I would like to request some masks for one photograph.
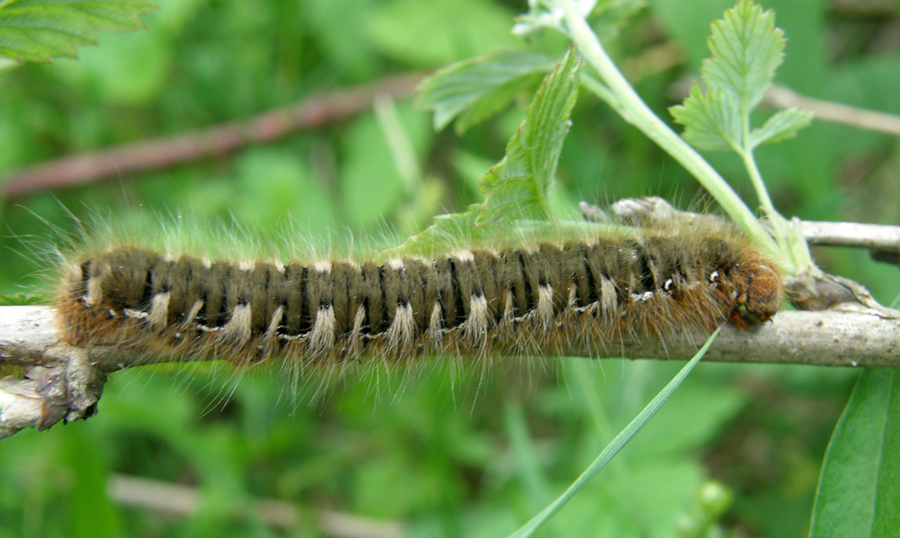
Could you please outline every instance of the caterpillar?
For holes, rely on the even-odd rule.
[[[429,256],[398,256],[383,260],[342,258],[314,261],[265,259],[241,262],[123,244],[67,256],[54,303],[66,341],[75,346],[112,345],[152,350],[161,359],[202,356],[248,366],[280,357],[292,364],[328,365],[372,356],[403,364],[424,355],[448,355],[475,358],[491,354],[562,355],[573,349],[603,350],[625,336],[665,338],[690,327],[709,331],[730,320],[742,327],[770,319],[781,306],[782,288],[778,268],[731,228],[723,225],[700,230],[688,226],[667,230],[642,229],[636,234],[612,234],[558,241],[540,239],[518,245],[458,249]]]

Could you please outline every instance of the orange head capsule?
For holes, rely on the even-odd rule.
[[[737,307],[743,306],[747,314],[751,319],[763,322],[768,321],[780,308],[782,302],[783,294],[781,277],[774,264],[755,253],[748,259],[741,263],[743,285],[737,298]]]

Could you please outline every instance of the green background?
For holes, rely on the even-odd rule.
[[[314,378],[295,388],[278,373],[235,373],[226,367],[152,368],[114,374],[95,418],[38,434],[28,430],[0,443],[0,536],[318,536],[331,527],[318,523],[330,511],[405,524],[405,536],[503,536],[559,493],[680,366],[657,361],[495,360],[489,366],[429,364],[395,376],[379,372],[333,384]],[[314,94],[370,82],[392,74],[431,69],[503,46],[524,46],[507,32],[525,2],[326,0],[264,2],[169,0],[143,18],[147,31],[101,37],[99,47],[80,48],[80,58],[0,71],[0,173],[9,178],[19,168],[73,154],[192,131],[286,106]],[[299,243],[362,241],[375,249],[428,225],[429,217],[479,200],[476,180],[496,162],[524,114],[525,94],[519,105],[463,135],[431,131],[431,118],[405,98],[373,111],[222,157],[6,201],[0,287],[6,294],[48,288],[40,280],[53,246],[85,220],[100,217],[112,223],[187,214],[205,231],[232,220],[256,234],[278,236],[290,224]],[[736,496],[720,524],[738,536],[793,537],[805,535],[823,451],[857,374],[820,368],[702,364],[648,428],[545,529],[544,536],[677,536],[705,515],[697,488],[714,478]],[[893,4],[857,5],[787,1],[769,2],[788,38],[787,57],[776,80],[805,95],[900,114],[900,20]],[[780,211],[800,218],[900,224],[900,155],[897,138],[816,122],[796,139],[757,150],[759,165]],[[697,186],[684,170],[602,104],[582,94],[560,164],[555,205],[571,212],[580,199],[604,204],[628,196],[660,195],[683,207],[698,203]],[[650,1],[607,45],[620,65],[642,75],[635,88],[662,117],[677,100],[679,82],[697,73],[710,24],[731,2]],[[200,510],[190,517],[172,517],[115,503],[105,491],[109,477],[120,474],[197,487]],[[856,252],[818,249],[813,254],[826,270],[861,281],[885,304],[900,293],[900,272]],[[252,499],[285,500],[301,510],[300,526],[274,531],[252,507]],[[710,160],[754,206],[750,185],[736,157],[711,153]],[[560,56],[566,43],[547,34],[529,45]],[[660,70],[652,60],[661,56],[671,60]],[[398,154],[387,141],[406,140]]]

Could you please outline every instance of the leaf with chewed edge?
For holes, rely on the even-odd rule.
[[[0,4],[0,57],[19,61],[50,62],[56,56],[75,58],[77,46],[97,44],[97,37],[100,32],[120,32],[144,28],[138,16],[157,8],[151,0],[9,0]]]

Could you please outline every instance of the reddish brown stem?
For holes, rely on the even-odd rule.
[[[415,87],[422,78],[422,74],[407,74],[383,79],[372,84],[311,96],[295,105],[270,111],[243,121],[227,122],[198,131],[173,137],[148,140],[90,153],[71,156],[14,171],[6,180],[6,200],[14,200],[36,192],[91,183],[101,179],[168,167],[208,157],[223,155],[252,144],[268,143],[300,130],[314,128],[347,118],[369,108],[377,95],[404,97],[411,95]]]

